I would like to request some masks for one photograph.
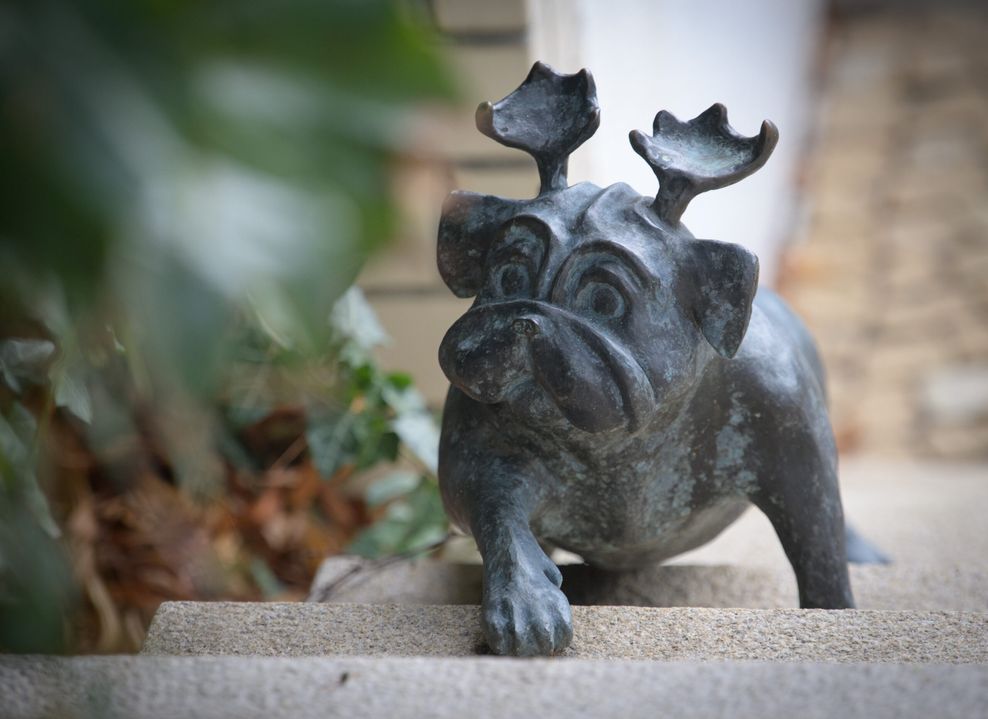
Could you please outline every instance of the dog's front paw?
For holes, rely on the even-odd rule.
[[[489,583],[484,599],[482,621],[487,642],[495,653],[503,655],[526,656],[547,656],[563,651],[570,643],[573,635],[570,605],[558,586],[558,569],[553,565],[555,572],[551,579],[547,572],[524,573],[502,582]]]

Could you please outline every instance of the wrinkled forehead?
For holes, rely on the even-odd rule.
[[[518,253],[541,257],[544,271],[551,272],[573,254],[591,253],[611,256],[616,260],[655,277],[661,282],[667,282],[678,238],[668,229],[661,226],[645,210],[651,202],[651,198],[644,198],[627,185],[621,183],[602,189],[588,183],[583,183],[538,198],[519,208],[519,212],[505,221],[491,250],[493,257],[506,253]]]

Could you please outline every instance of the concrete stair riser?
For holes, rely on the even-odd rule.
[[[238,719],[364,717],[459,719],[562,717],[567,719],[672,716],[683,719],[726,715],[736,719],[778,717],[825,718],[976,717],[988,706],[988,666],[734,662],[641,662],[621,660],[543,660],[420,658],[111,657],[62,658],[0,656],[0,692],[4,719],[102,719],[109,716],[147,719]]]

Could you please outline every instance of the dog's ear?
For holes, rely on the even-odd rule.
[[[441,277],[456,295],[464,298],[476,295],[483,283],[483,269],[486,255],[499,227],[517,210],[518,201],[464,191],[457,191],[450,194],[444,203],[438,231],[437,262]]]
[[[758,259],[754,254],[739,245],[708,240],[690,240],[689,244],[696,281],[693,302],[694,317],[704,336],[720,355],[731,359],[739,349],[750,319],[752,303],[757,289],[759,268]]]

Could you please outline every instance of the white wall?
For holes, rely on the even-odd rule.
[[[529,0],[530,46],[533,59],[542,59],[560,71],[571,72],[587,66],[595,77],[602,114],[600,130],[572,157],[570,181],[590,180],[602,186],[623,180],[645,195],[654,195],[657,183],[649,167],[631,148],[626,135],[634,128],[650,133],[655,112],[665,108],[681,119],[689,119],[717,101],[727,105],[731,125],[747,136],[757,133],[762,119],[769,118],[780,128],[780,142],[766,167],[735,186],[697,196],[683,218],[695,236],[742,243],[760,255],[763,283],[774,281],[779,251],[794,228],[796,167],[807,136],[813,90],[811,74],[823,21],[823,0]]]

